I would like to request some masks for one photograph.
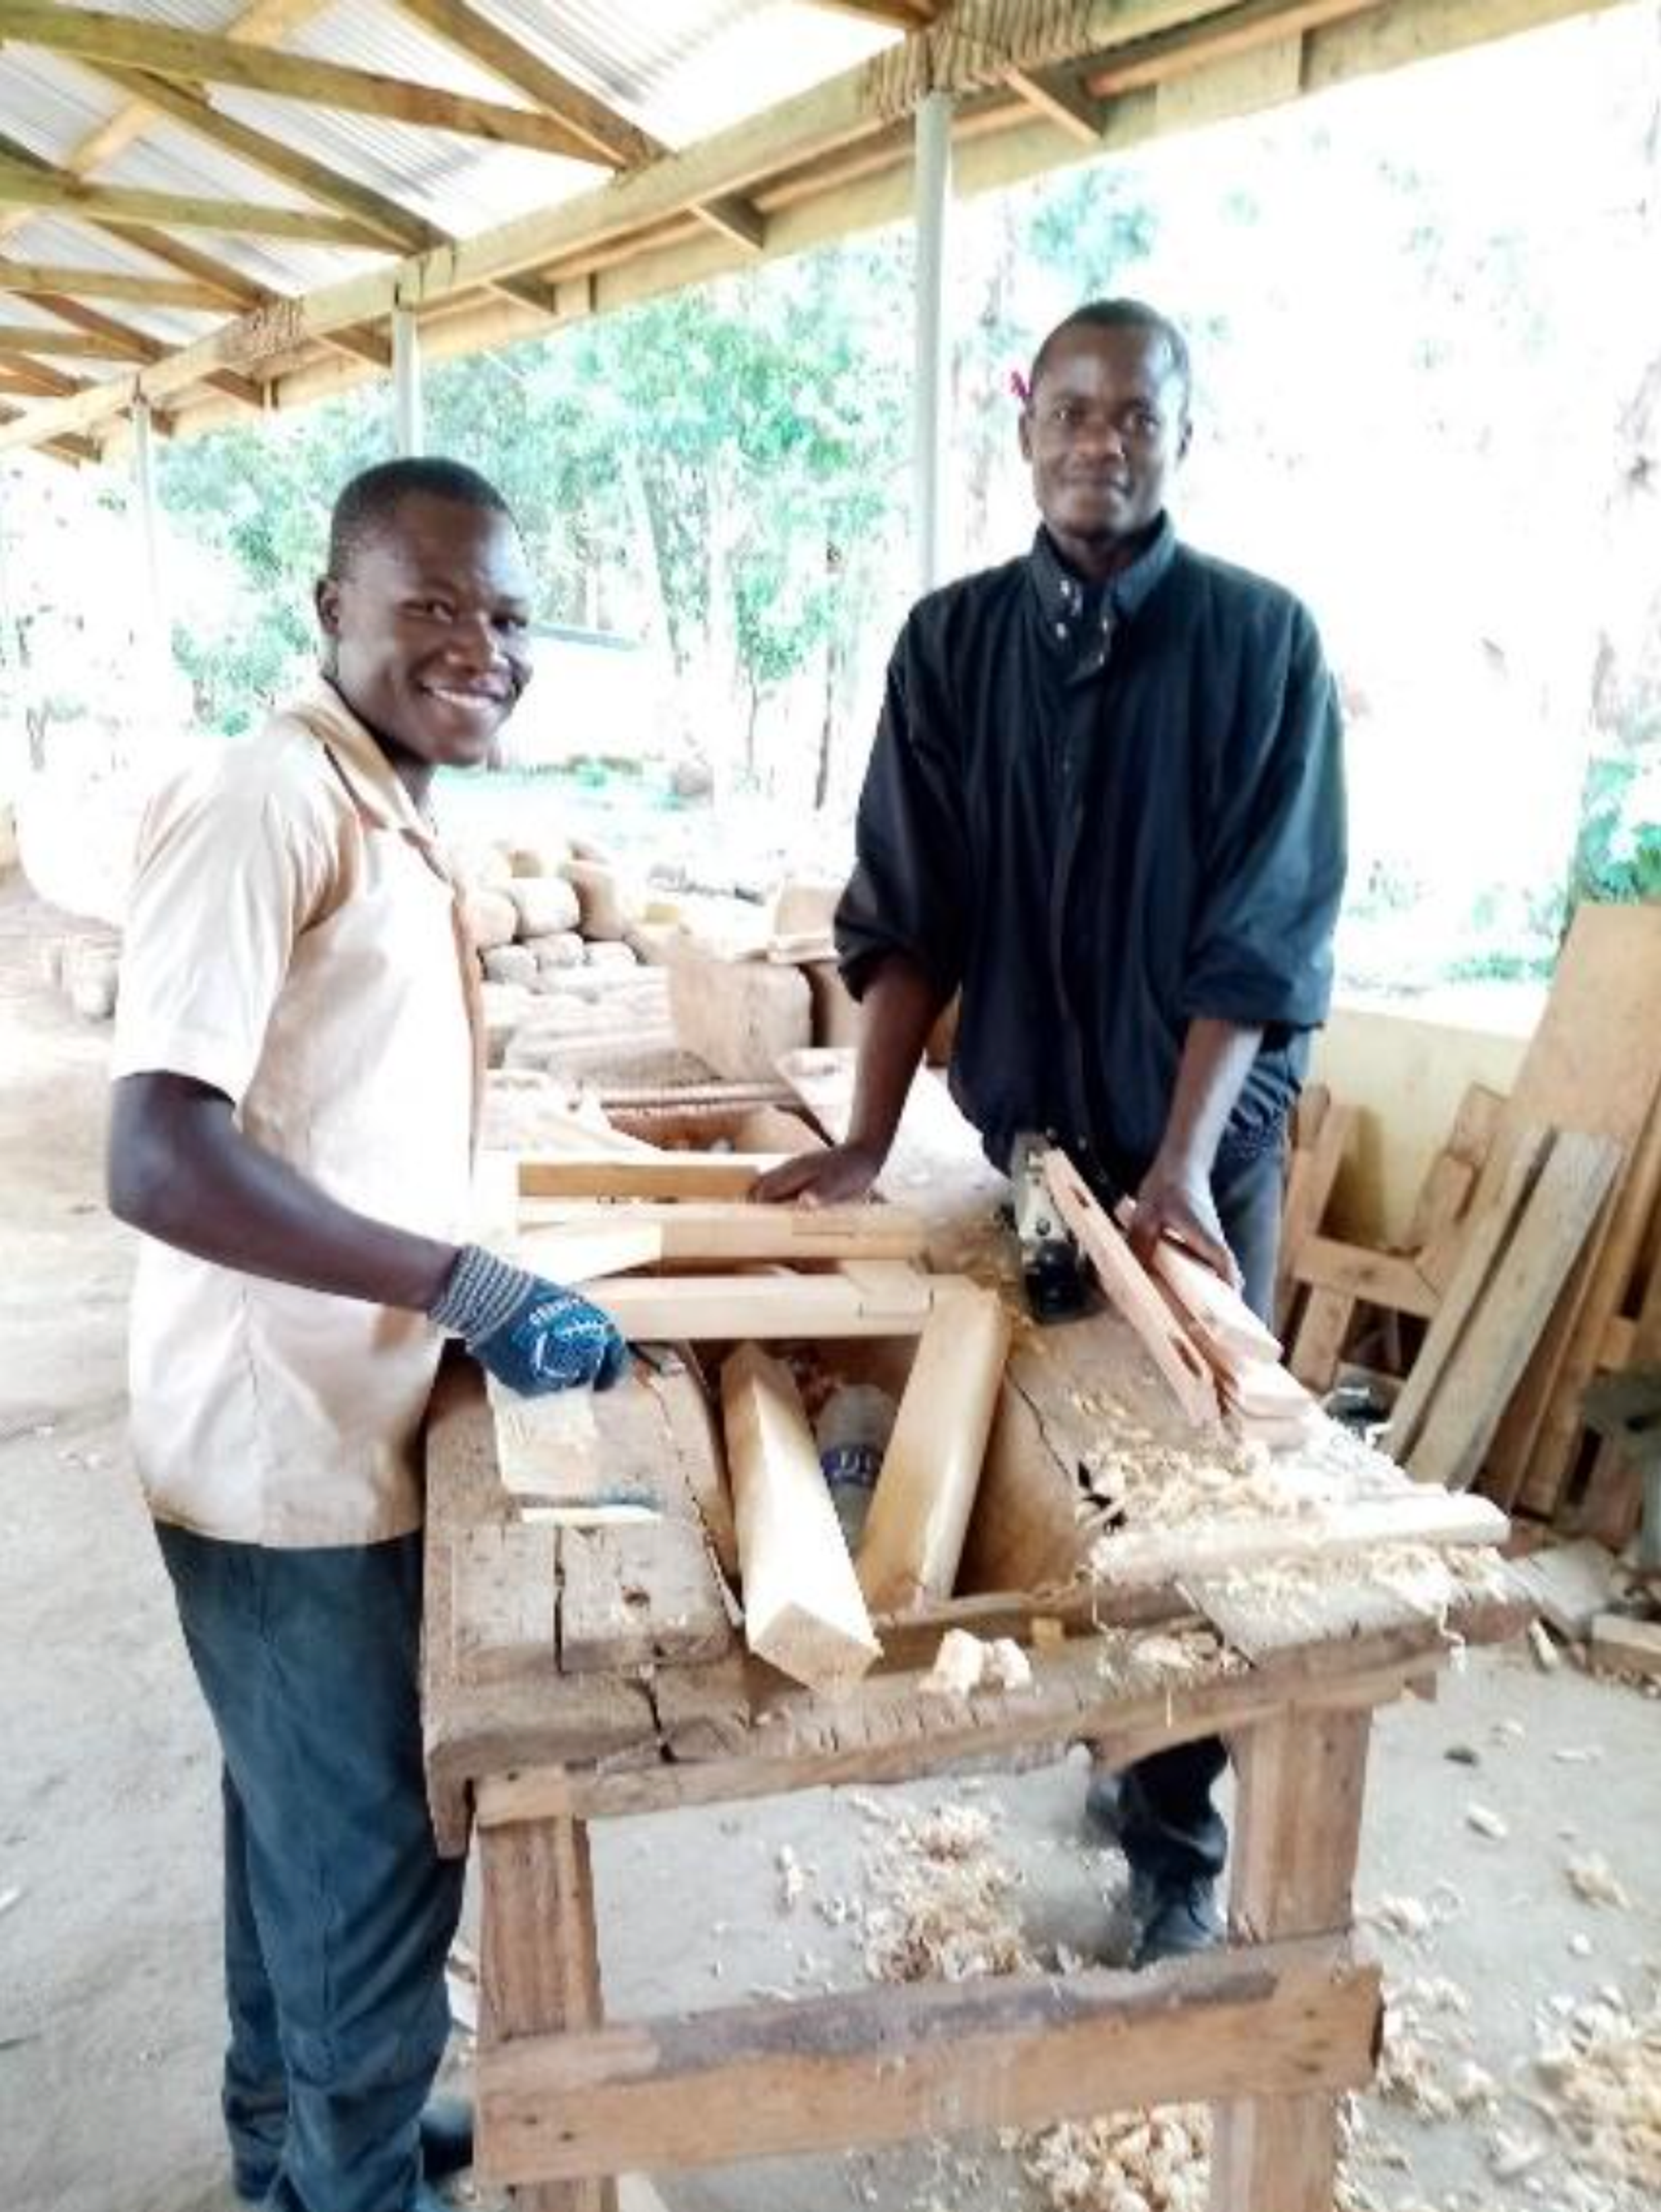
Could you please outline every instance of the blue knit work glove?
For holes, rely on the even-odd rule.
[[[620,1378],[629,1361],[627,1343],[608,1316],[582,1297],[472,1245],[466,1245],[429,1313],[429,1318],[465,1342],[466,1349],[491,1375],[516,1394],[532,1396],[587,1386],[606,1390]]]

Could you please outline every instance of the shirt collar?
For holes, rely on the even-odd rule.
[[[362,815],[379,826],[409,835],[427,849],[436,846],[436,830],[423,814],[378,742],[326,678],[319,675],[313,678],[290,710],[327,751]]]
[[[1102,584],[1080,580],[1062,560],[1047,531],[1041,524],[1035,536],[1029,567],[1038,603],[1041,631],[1050,651],[1072,664],[1073,674],[1094,674],[1105,665],[1115,629],[1138,612],[1167,571],[1176,550],[1176,532],[1168,515],[1161,515],[1148,544],[1129,566]]]

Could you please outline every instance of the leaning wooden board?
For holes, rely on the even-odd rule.
[[[1535,1511],[1551,1512],[1579,1436],[1579,1397],[1597,1366],[1603,1334],[1620,1304],[1661,1183],[1661,1142],[1656,1110],[1661,1094],[1661,906],[1587,906],[1578,910],[1542,1017],[1506,1105],[1475,1202],[1482,1206],[1504,1178],[1518,1135],[1530,1127],[1570,1128],[1610,1138],[1628,1149],[1628,1165],[1578,1268],[1560,1299],[1488,1452],[1482,1487],[1503,1505],[1519,1499]]]

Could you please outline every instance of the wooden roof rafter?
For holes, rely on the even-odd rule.
[[[192,84],[222,84],[277,98],[452,132],[584,162],[597,158],[588,141],[549,116],[232,38],[186,31],[106,11],[62,6],[55,0],[0,0],[0,43],[15,42],[75,59],[137,68]]]
[[[707,217],[709,204],[734,195],[753,210],[763,252],[789,252],[904,216],[910,207],[910,116],[926,92],[952,94],[960,187],[967,193],[1031,175],[1078,156],[1081,148],[1128,149],[1164,131],[1262,110],[1348,80],[1614,3],[1612,0],[958,0],[863,64],[676,151],[664,151],[570,198],[290,298],[278,297],[124,379],[39,407],[29,424],[0,427],[0,451],[53,436],[122,436],[120,416],[137,392],[188,428],[223,411],[202,389],[218,373],[257,376],[273,405],[299,404],[345,388],[364,372],[356,363],[326,356],[347,331],[377,325],[399,308],[417,313],[435,360],[508,341],[535,328],[522,291],[538,286],[554,313],[605,312],[736,268],[752,255]],[[469,0],[407,0],[407,11],[423,21],[441,9],[454,27],[473,14]]]

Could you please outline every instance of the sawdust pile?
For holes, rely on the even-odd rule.
[[[1421,1976],[1385,1984],[1383,2045],[1374,2087],[1377,2094],[1429,2120],[1492,2109],[1498,2095],[1497,2083],[1473,2058],[1469,1997],[1461,1987],[1445,1976]]]
[[[1086,2123],[1064,2124],[1027,2140],[1023,2163],[1025,2172],[1042,2189],[1053,2212],[1207,2212],[1211,2117],[1204,2106],[1181,2106],[1097,2118]]]
[[[1601,1991],[1596,2002],[1580,2007],[1548,2033],[1534,2071],[1545,2094],[1536,2102],[1562,2139],[1573,2147],[1577,2163],[1628,2188],[1651,2203],[1661,2197],[1661,1984],[1657,1984],[1643,2005],[1634,2008],[1613,1987]]]
[[[904,1817],[891,1824],[873,1855],[867,1873],[876,1897],[864,1914],[865,1964],[873,1980],[903,1983],[936,1978],[952,1981],[1032,1969],[1037,1965],[1011,1903],[1021,1879],[993,1847],[994,1819],[986,1808],[947,1802],[919,1817]]]

